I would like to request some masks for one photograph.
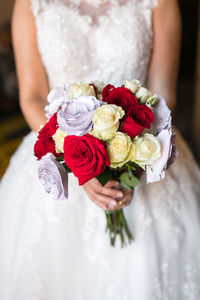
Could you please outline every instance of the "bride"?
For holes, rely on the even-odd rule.
[[[77,81],[88,82],[97,79],[121,85],[123,79],[137,78],[151,90],[165,97],[171,110],[175,105],[175,90],[180,40],[180,18],[177,0],[133,0],[31,0],[16,0],[13,17],[13,39],[20,90],[20,99],[21,107],[26,119],[33,131],[25,138],[13,157],[9,167],[1,183],[0,194],[0,300],[144,300],[179,300],[200,299],[200,237],[199,201],[200,197],[200,172],[188,147],[177,131],[177,139],[179,155],[176,162],[169,170],[165,179],[158,183],[146,185],[144,178],[133,194],[129,189],[123,193],[114,189],[116,182],[110,181],[104,188],[94,179],[87,183],[83,188],[78,186],[77,179],[71,175],[69,182],[69,199],[61,202],[52,202],[44,191],[37,178],[37,161],[33,154],[33,146],[36,139],[36,132],[46,120],[44,113],[47,95],[50,89]],[[123,249],[119,247],[111,248],[105,228],[106,222],[103,210],[119,206],[118,199],[126,205],[125,212],[130,227],[135,239],[132,244]]]

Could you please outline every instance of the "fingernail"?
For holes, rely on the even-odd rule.
[[[115,186],[118,186],[119,184],[119,182],[117,182],[116,181]]]
[[[122,192],[118,192],[117,195],[117,197],[122,198],[123,197],[123,193]]]
[[[116,201],[112,201],[109,203],[113,206],[116,206],[117,205]]]

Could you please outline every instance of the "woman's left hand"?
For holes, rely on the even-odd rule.
[[[118,210],[123,208],[129,205],[130,205],[131,202],[133,197],[133,190],[131,189],[125,189],[121,188],[120,184],[119,183],[119,188],[116,187],[116,189],[118,189],[122,191],[123,193],[123,197],[119,200],[120,199],[116,199],[117,201],[117,205],[111,209],[108,206],[107,210]],[[110,182],[109,182],[103,187],[105,187],[109,188],[110,186]]]

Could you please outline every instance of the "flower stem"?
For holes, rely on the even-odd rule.
[[[130,244],[133,239],[132,235],[129,229],[122,209],[119,210],[113,211],[105,211],[106,216],[107,220],[107,224],[106,229],[109,233],[111,246],[115,246],[117,235],[119,235],[121,242],[121,247],[123,247],[127,244],[126,243],[125,236],[126,236],[128,239],[128,241]],[[125,234],[125,235],[124,237],[124,232]]]

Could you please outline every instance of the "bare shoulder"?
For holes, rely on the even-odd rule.
[[[13,39],[14,45],[16,41],[17,42],[20,37],[23,39],[24,38],[32,38],[32,40],[35,36],[35,24],[33,15],[31,9],[31,4],[30,0],[16,0],[14,5],[12,21],[12,29]],[[17,34],[20,32],[20,35]]]
[[[170,7],[172,5],[177,5],[178,4],[178,0],[157,0],[158,4],[156,7],[157,8],[166,7]]]
[[[166,16],[170,17],[169,14],[170,14],[174,15],[179,14],[179,7],[178,0],[158,0],[158,5],[155,7],[154,12],[155,17],[159,16],[161,17]]]
[[[180,34],[181,28],[181,18],[178,0],[159,0],[158,2],[158,6],[155,7],[153,17],[154,27],[154,31],[157,32],[161,32],[161,34],[164,30],[166,34],[169,31],[174,32],[179,31]]]

